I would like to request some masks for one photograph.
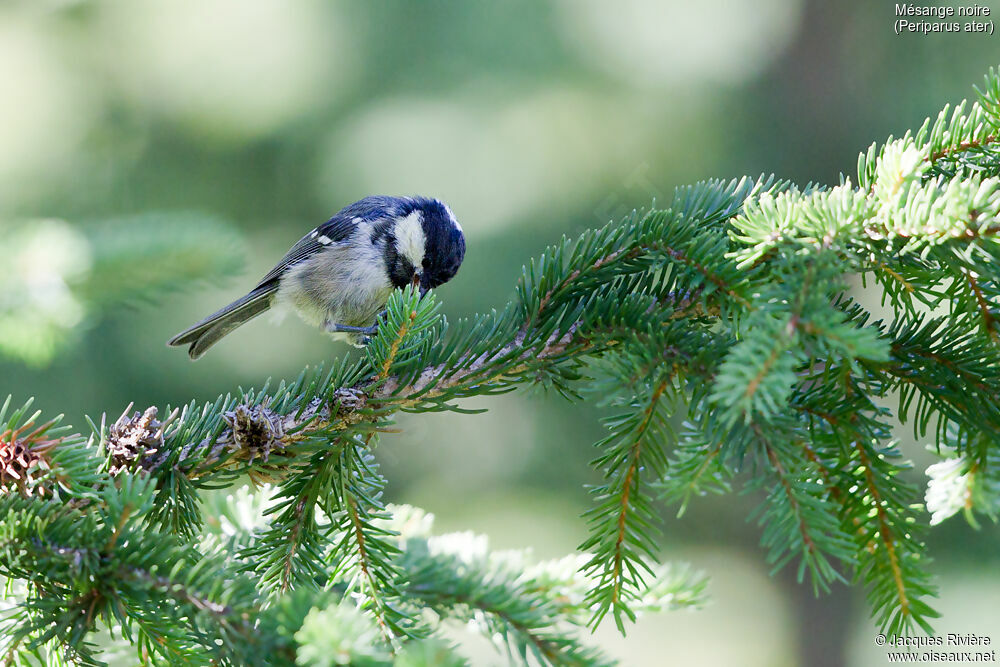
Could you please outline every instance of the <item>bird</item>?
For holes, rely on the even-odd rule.
[[[303,236],[265,276],[245,295],[176,335],[167,342],[169,346],[187,346],[190,359],[197,359],[224,336],[251,319],[272,308],[294,310],[303,320],[356,347],[363,347],[377,331],[377,321],[393,291],[411,285],[419,289],[421,297],[429,290],[448,282],[459,270],[465,255],[464,231],[449,207],[439,199],[422,197],[368,196],[345,207],[327,221]]]

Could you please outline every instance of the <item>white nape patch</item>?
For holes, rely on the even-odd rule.
[[[328,245],[333,242],[330,238],[324,235],[322,235],[318,237],[317,241],[321,244],[326,245]]]
[[[422,266],[425,252],[425,236],[422,226],[423,215],[420,211],[416,210],[405,217],[397,219],[394,232],[396,240],[397,251],[402,254],[418,269]]]
[[[453,212],[448,205],[442,202],[451,222],[454,226],[459,231],[464,233],[462,228],[460,224],[455,216]]]

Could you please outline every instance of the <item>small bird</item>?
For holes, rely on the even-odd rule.
[[[349,205],[298,241],[249,293],[168,340],[170,346],[189,346],[188,355],[195,360],[225,335],[249,320],[272,307],[291,307],[306,321],[359,348],[377,331],[376,321],[394,290],[413,284],[421,294],[448,281],[457,273],[465,255],[465,241],[462,229],[449,207],[438,199],[417,197],[370,196]]]

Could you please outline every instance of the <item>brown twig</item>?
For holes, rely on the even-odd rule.
[[[999,137],[991,134],[981,140],[971,140],[961,142],[955,146],[941,149],[930,154],[925,160],[932,163],[953,153],[984,147],[997,141]]]
[[[997,332],[996,327],[996,321],[990,309],[990,305],[983,293],[975,276],[972,272],[966,272],[965,274],[969,286],[976,300],[982,319],[984,328],[994,343],[1000,342],[1000,337]]]

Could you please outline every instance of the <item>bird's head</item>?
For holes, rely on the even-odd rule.
[[[419,287],[421,294],[450,280],[458,271],[465,255],[465,241],[463,231],[449,207],[437,199],[414,198],[405,200],[394,219],[386,250],[386,263],[393,285],[399,288],[412,284]]]

